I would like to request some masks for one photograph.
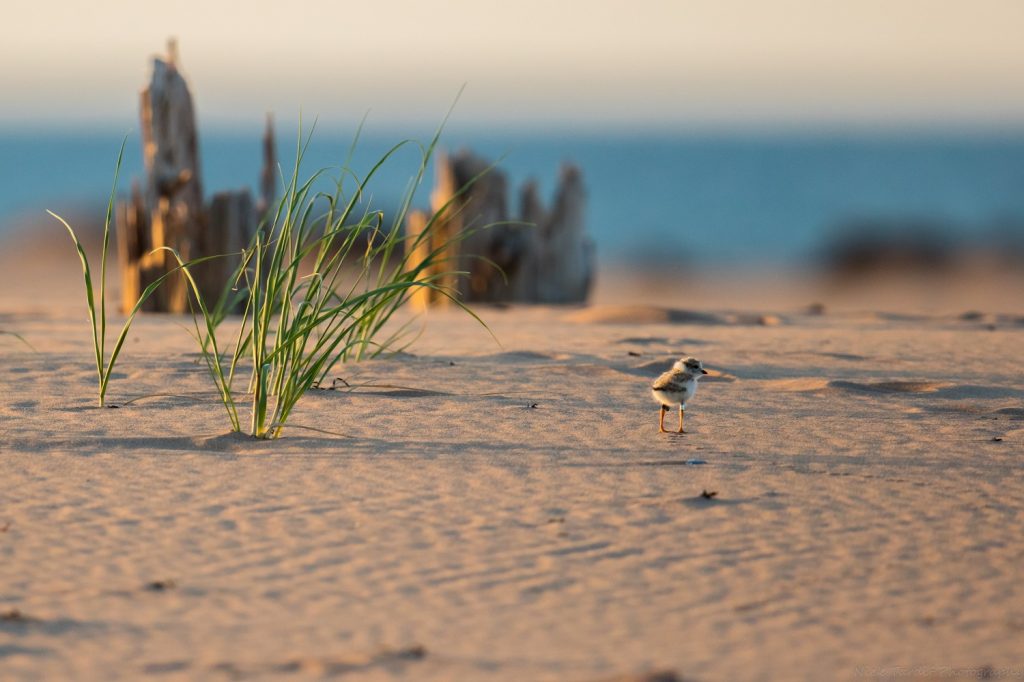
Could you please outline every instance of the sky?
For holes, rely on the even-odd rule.
[[[192,86],[200,119],[208,126],[256,126],[268,110],[287,121],[300,111],[339,121],[357,120],[368,111],[374,120],[398,124],[437,123],[465,83],[452,123],[562,129],[800,128],[813,127],[1024,129],[1024,1],[1016,0],[438,0],[309,0],[299,3],[251,1],[35,0],[5,3],[0,31],[0,127],[122,126],[135,120],[138,92],[148,78],[150,56],[162,51],[168,37],[177,37],[182,68]]]

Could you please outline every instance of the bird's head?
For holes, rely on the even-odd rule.
[[[708,372],[704,369],[701,361],[692,357],[688,357],[676,361],[674,365],[674,369],[685,372],[691,376],[698,377],[708,374]]]

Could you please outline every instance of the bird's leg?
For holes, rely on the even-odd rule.
[[[667,433],[667,431],[664,427],[664,420],[667,410],[668,412],[668,407],[663,404],[660,408],[660,412],[659,431],[662,433]]]
[[[679,426],[678,433],[685,433],[683,426],[684,420],[684,409],[682,405],[680,405],[679,414]]]

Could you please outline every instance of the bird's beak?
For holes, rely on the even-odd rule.
[[[707,375],[708,373],[709,372],[701,368],[701,371],[703,375]]]

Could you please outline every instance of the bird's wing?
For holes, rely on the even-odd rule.
[[[683,382],[681,373],[673,371],[669,371],[662,374],[652,385],[652,389],[657,390],[665,390],[680,391],[683,387]]]

